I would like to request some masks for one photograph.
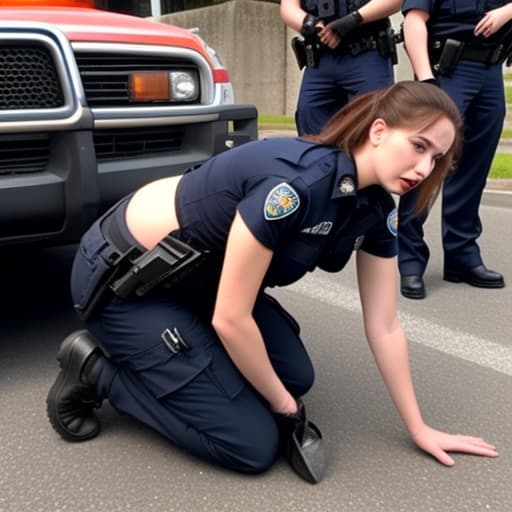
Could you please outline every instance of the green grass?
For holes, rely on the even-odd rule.
[[[258,120],[258,125],[260,129],[295,129],[295,122],[293,118],[284,116],[268,115],[259,115]]]
[[[497,153],[493,161],[490,172],[489,177],[493,179],[512,179],[512,154]]]
[[[512,87],[505,87],[505,97],[507,105],[512,103]]]

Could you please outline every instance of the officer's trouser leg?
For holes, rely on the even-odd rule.
[[[482,263],[479,249],[476,241],[483,229],[479,215],[479,207],[489,171],[501,133],[505,111],[502,70],[499,64],[488,69],[479,63],[464,62],[453,79],[442,82],[442,86],[454,99],[463,113],[465,130],[463,152],[456,172],[446,182],[443,192],[443,243],[445,255],[445,261],[468,268],[476,267]]]
[[[350,53],[338,55],[324,49],[321,53],[319,65],[315,68],[306,68],[303,77],[300,89],[295,119],[299,135],[319,133],[327,121],[354,96],[385,87],[393,83],[393,73],[391,59],[382,57],[377,51],[367,51],[353,57]]]
[[[427,217],[426,214],[419,215],[414,212],[414,208],[418,197],[418,190],[413,190],[400,197],[398,213],[399,217],[398,224],[398,245],[399,249],[398,258],[399,271],[402,276],[415,275],[423,275],[430,255],[429,249],[424,240],[424,236],[423,225]]]
[[[100,320],[92,322],[88,327],[110,353],[110,359],[99,375],[97,385],[101,393],[106,395],[117,410],[138,420],[155,430],[189,453],[237,471],[246,472],[259,472],[268,468],[275,460],[279,452],[279,434],[273,415],[264,401],[243,379],[225,352],[211,327],[200,320],[194,312],[184,306],[161,299],[147,299],[107,306]],[[291,325],[275,307],[271,307],[262,297],[256,306],[255,317],[263,317],[262,328],[272,361],[278,373],[282,371],[285,384],[303,393],[312,385],[313,374],[310,361],[297,334]],[[165,328],[177,328],[191,348],[174,356],[160,338]]]

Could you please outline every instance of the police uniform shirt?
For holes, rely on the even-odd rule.
[[[503,6],[509,2],[505,0],[404,0],[402,7],[402,12],[405,16],[407,12],[413,9],[419,9],[428,12],[431,16],[427,23],[430,38],[451,38],[460,41],[473,44],[492,44],[501,40],[503,31],[507,24],[489,38],[476,37],[473,32],[476,25],[487,11]]]
[[[230,226],[237,209],[253,235],[274,253],[264,284],[270,286],[292,283],[317,266],[329,271],[340,271],[348,260],[354,248],[360,248],[376,256],[387,257],[397,256],[395,203],[389,194],[377,185],[357,192],[357,179],[353,163],[338,149],[296,139],[277,138],[251,142],[217,155],[198,168],[184,174],[178,189],[176,205],[180,225],[189,239],[215,254],[223,255]]]
[[[361,8],[371,0],[301,0],[301,6],[303,10],[321,19],[326,25],[331,22]],[[363,37],[367,37],[371,34],[375,35],[381,30],[386,30],[390,25],[390,21],[388,17],[383,19],[370,22],[359,26],[354,30],[345,36],[344,41],[358,41]]]

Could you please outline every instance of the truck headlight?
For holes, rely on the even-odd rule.
[[[131,102],[138,103],[164,103],[195,102],[199,97],[199,85],[197,73],[193,71],[183,70],[178,70],[174,71],[143,71],[131,73],[129,79],[129,96]]]
[[[199,87],[197,81],[197,74],[186,71],[171,71],[169,74],[171,90],[171,101],[193,101],[197,99],[199,94]]]

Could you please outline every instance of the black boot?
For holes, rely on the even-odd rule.
[[[88,382],[87,376],[91,369],[104,355],[89,332],[85,330],[71,332],[62,343],[57,356],[61,369],[56,380],[49,391],[47,399],[47,415],[52,426],[64,439],[74,442],[87,440],[96,436],[100,430],[100,424],[98,419],[94,414],[93,409],[101,406],[102,398],[95,389],[94,383]]]

